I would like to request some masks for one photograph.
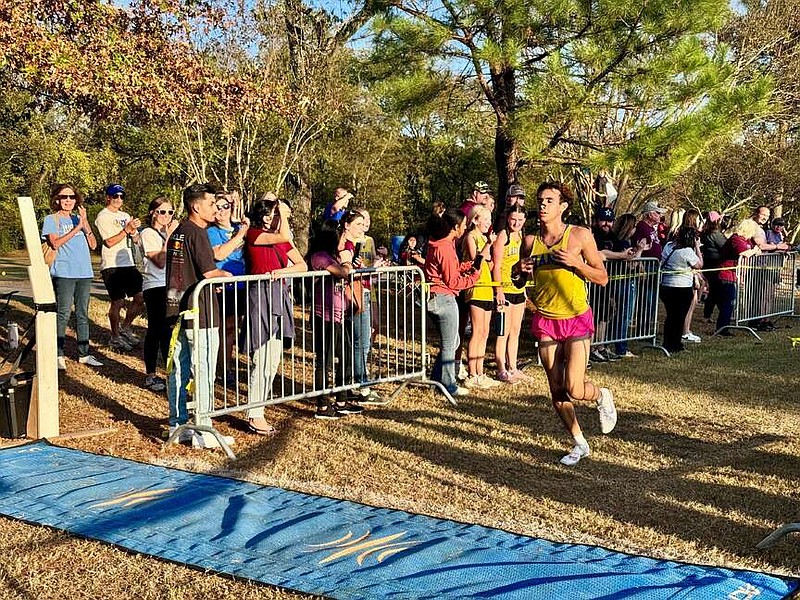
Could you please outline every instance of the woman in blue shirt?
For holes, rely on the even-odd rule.
[[[62,183],[51,187],[50,206],[53,213],[45,217],[42,229],[42,237],[58,252],[50,269],[57,300],[57,329],[58,367],[61,371],[66,369],[64,346],[68,321],[73,304],[75,308],[76,328],[79,362],[91,366],[102,366],[101,362],[89,353],[89,324],[88,309],[93,273],[90,254],[98,245],[87,219],[82,196],[74,185]]]

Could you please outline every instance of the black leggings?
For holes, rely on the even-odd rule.
[[[666,314],[663,334],[664,340],[663,347],[670,352],[683,350],[682,338],[684,323],[689,310],[694,292],[693,287],[678,287],[662,286],[660,291]]]
[[[147,312],[147,329],[144,341],[144,358],[146,374],[155,373],[158,361],[159,348],[162,354],[163,364],[166,364],[171,334],[171,330],[166,324],[166,287],[158,287],[145,290],[143,294]]]

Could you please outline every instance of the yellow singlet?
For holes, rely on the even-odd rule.
[[[548,318],[559,320],[575,317],[584,313],[589,307],[585,281],[570,269],[554,262],[552,255],[553,251],[567,249],[572,226],[567,225],[561,240],[549,249],[544,243],[539,235],[535,235],[530,257],[537,257],[536,266],[533,275],[534,285],[533,289],[532,300],[539,313]]]
[[[522,236],[509,233],[509,242],[504,247],[504,252],[501,264],[501,279],[502,289],[504,293],[515,294],[523,293],[525,288],[518,288],[511,283],[511,269],[519,260],[519,256],[522,238]]]
[[[465,297],[467,301],[474,300],[489,301],[493,301],[494,297],[491,285],[492,278],[490,269],[485,259],[481,264],[479,277],[474,287],[467,289],[465,293]],[[480,253],[484,248],[487,242],[486,238],[479,230],[475,229],[468,234],[475,240],[477,252]]]

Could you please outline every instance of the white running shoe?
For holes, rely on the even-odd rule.
[[[463,383],[464,387],[469,389],[476,388],[481,388],[480,383],[479,376],[475,375],[469,375]]]
[[[688,332],[682,336],[682,340],[694,343],[700,343],[701,341],[701,337],[691,332]]]
[[[465,396],[470,394],[468,393],[470,393],[468,389],[463,387],[457,387],[455,391],[451,393],[451,395],[456,396]]]
[[[600,388],[600,397],[597,401],[597,406],[599,413],[599,417],[602,434],[608,434],[613,430],[617,421],[617,413],[612,392],[606,388]]]
[[[58,356],[57,359],[57,364],[58,370],[66,370],[66,364],[65,357],[63,356]]]
[[[103,363],[98,360],[92,355],[87,355],[79,358],[79,363],[88,365],[94,367],[98,367],[103,366]]]
[[[560,463],[566,466],[575,466],[581,459],[590,455],[590,450],[588,446],[581,446],[576,444],[569,453],[560,459]]]
[[[494,379],[490,377],[485,374],[476,375],[477,385],[480,389],[491,389],[496,387],[502,385],[501,382]]]

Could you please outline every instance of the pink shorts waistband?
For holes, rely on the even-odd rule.
[[[539,313],[534,313],[531,325],[531,333],[538,341],[545,337],[560,342],[572,339],[577,339],[591,337],[595,330],[593,320],[593,314],[590,308],[586,310],[583,314],[574,317],[563,319],[553,319],[543,316]]]

